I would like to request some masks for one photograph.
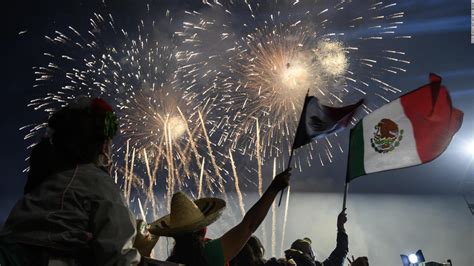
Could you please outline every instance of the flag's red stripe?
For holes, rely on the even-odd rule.
[[[443,87],[434,88],[437,86],[426,85],[400,98],[405,114],[412,124],[418,152],[420,159],[423,163],[433,160],[444,151],[451,140],[452,136],[457,132],[462,122],[462,112],[452,107],[450,98],[447,90]],[[437,93],[438,97],[432,97]]]

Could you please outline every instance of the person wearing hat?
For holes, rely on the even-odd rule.
[[[219,238],[214,240],[209,240],[204,238],[206,227],[216,221],[220,216],[226,205],[224,200],[217,198],[203,198],[193,201],[184,192],[179,192],[173,195],[171,202],[171,209],[170,214],[165,216],[150,224],[149,231],[153,234],[160,236],[167,236],[175,238],[175,243],[171,255],[167,260],[171,262],[180,263],[189,266],[221,266],[226,265],[230,260],[236,256],[262,222],[279,191],[287,187],[290,176],[290,169],[287,170],[277,175],[273,180],[271,184],[261,197],[245,215],[242,221]]]
[[[348,252],[348,237],[345,231],[344,225],[347,221],[347,216],[344,209],[337,217],[337,242],[336,247],[327,259],[322,262],[317,261],[311,246],[312,242],[309,238],[298,239],[292,243],[291,248],[285,251],[285,256],[288,260],[293,259],[298,266],[343,266],[345,258]]]
[[[83,97],[54,113],[48,120],[46,134],[36,145],[31,152],[29,170],[23,198],[18,201],[11,211],[0,236],[0,265],[137,265],[140,260],[140,254],[133,246],[136,233],[135,221],[118,187],[108,172],[110,165],[111,141],[118,129],[117,119],[110,105],[102,99]]]

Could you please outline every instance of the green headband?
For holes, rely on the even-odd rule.
[[[114,113],[109,111],[110,112],[106,112],[105,117],[104,134],[106,138],[112,139],[116,134],[118,130],[118,124],[117,117]]]

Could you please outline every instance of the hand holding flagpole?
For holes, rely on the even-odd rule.
[[[347,195],[348,191],[348,187],[349,183],[347,181],[345,184],[345,187],[343,199],[343,205],[342,209],[345,210],[346,208]]]
[[[288,160],[287,166],[285,170],[289,169],[292,161],[294,151],[293,147],[292,147],[289,159]],[[278,206],[280,206],[282,201],[283,196],[285,189],[284,189],[282,190],[281,190]]]
[[[349,142],[348,155],[348,159],[346,169],[346,174],[344,192],[343,201],[343,205],[342,210],[346,209],[347,196],[348,192],[348,188],[350,180],[350,154],[351,156],[350,142],[352,131],[351,129],[349,136]]]
[[[309,87],[306,94],[303,107],[298,123],[298,127],[296,132],[295,133],[294,139],[292,145],[290,155],[288,160],[286,169],[288,169],[291,165],[292,160],[294,152],[295,146],[295,142],[298,136],[298,130],[300,130],[300,125],[304,115],[305,115],[305,111],[309,93]],[[284,188],[281,192],[279,200],[278,207],[281,205],[282,200],[285,189]]]

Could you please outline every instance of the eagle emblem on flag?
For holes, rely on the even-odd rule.
[[[379,153],[387,153],[392,151],[400,145],[400,141],[404,138],[403,137],[404,130],[399,128],[398,124],[391,120],[387,118],[383,118],[383,119],[379,121],[375,127],[374,126],[375,131],[371,140],[371,146]]]

